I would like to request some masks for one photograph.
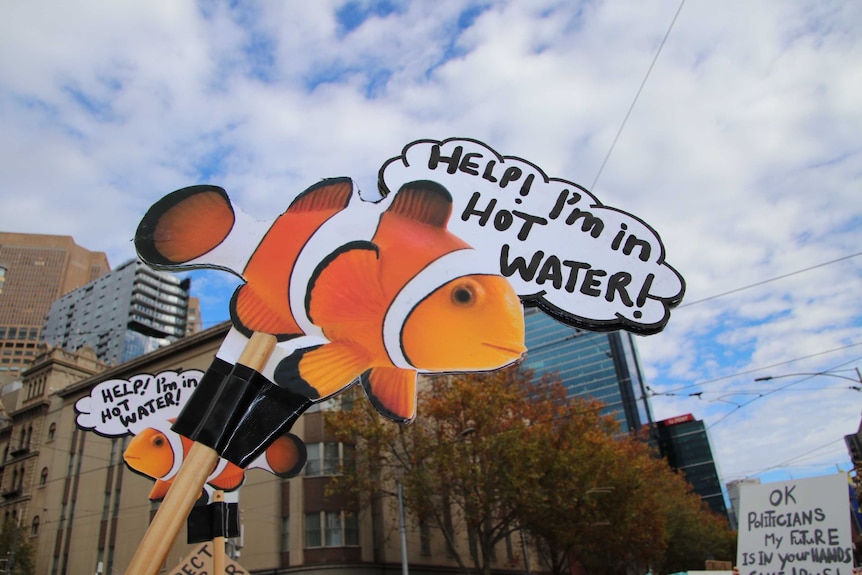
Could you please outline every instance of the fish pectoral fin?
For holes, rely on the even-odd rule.
[[[178,190],[162,198],[149,209],[139,224],[135,236],[135,246],[140,256],[145,262],[158,266],[178,266],[204,255],[223,242],[234,226],[235,213],[225,190],[221,187],[209,185],[197,185]]]
[[[277,310],[256,292],[251,285],[246,284],[237,288],[231,299],[229,308],[232,322],[241,332],[250,337],[252,332],[258,331],[278,336],[286,336],[299,335],[301,330],[291,316],[287,304],[282,311]]]
[[[230,491],[238,488],[243,484],[245,477],[245,473],[243,469],[229,461],[224,470],[215,478],[207,483],[218,489],[225,491]]]
[[[282,478],[288,478],[296,476],[302,469],[306,461],[307,455],[305,444],[295,435],[290,432],[280,437],[267,448],[264,454],[266,459],[267,464],[272,473]]]
[[[273,372],[276,385],[313,400],[322,400],[349,387],[370,364],[366,351],[360,346],[351,342],[335,342],[298,351],[282,360]]]
[[[324,332],[330,340],[338,340],[344,327],[355,332],[359,324],[372,322],[383,313],[384,298],[380,275],[378,247],[374,243],[365,241],[357,241],[346,244],[323,261],[312,275],[307,306],[308,315],[315,324],[322,327]]]
[[[415,371],[391,367],[377,367],[362,375],[361,379],[363,387],[369,399],[380,414],[396,422],[405,423],[412,421],[416,414],[416,379],[417,375]]]
[[[150,492],[149,497],[150,501],[156,501],[164,499],[170,487],[171,482],[157,479],[153,487]]]

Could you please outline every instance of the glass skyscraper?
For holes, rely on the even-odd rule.
[[[697,420],[690,413],[660,421],[656,425],[658,443],[661,455],[666,457],[671,467],[682,472],[689,483],[714,512],[727,517],[727,507],[719,478],[719,474],[713,457],[707,432],[703,421]]]
[[[546,373],[557,374],[572,396],[584,396],[602,401],[605,405],[603,413],[613,415],[620,423],[623,430],[636,431],[653,422],[633,337],[630,333],[622,331],[606,332],[592,332],[567,326],[535,308],[527,308],[525,312],[527,355],[524,366],[535,371],[537,376]]]

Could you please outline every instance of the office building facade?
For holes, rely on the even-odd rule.
[[[20,374],[34,359],[46,315],[54,301],[63,295],[109,272],[110,268],[105,253],[91,251],[77,245],[70,236],[32,234],[0,232],[0,385],[18,378]]]
[[[43,341],[73,352],[85,346],[92,347],[100,360],[113,366],[158,349],[187,335],[189,324],[188,319],[190,280],[181,280],[172,274],[153,270],[138,260],[130,260],[113,271],[82,287],[67,294],[52,304],[43,329]]]
[[[727,518],[728,512],[717,469],[703,420],[696,420],[691,413],[657,422],[655,428],[660,454],[666,458],[671,467],[681,472],[703,501],[707,503],[712,511]]]
[[[605,405],[603,413],[614,416],[625,431],[638,431],[653,421],[633,337],[629,332],[592,332],[567,326],[534,308],[525,309],[526,342],[529,351],[523,365],[539,375],[546,373],[557,374],[572,396],[588,397],[602,401]]]

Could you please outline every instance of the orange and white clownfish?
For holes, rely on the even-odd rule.
[[[140,223],[135,241],[140,257],[149,264],[164,268],[208,267],[232,270],[246,280],[231,299],[231,315],[234,326],[248,336],[255,330],[275,335],[282,341],[303,336],[320,336],[328,343],[294,353],[273,369],[275,383],[316,401],[333,395],[359,377],[370,399],[381,413],[397,421],[411,421],[415,415],[416,374],[493,370],[519,361],[525,352],[523,306],[514,290],[492,262],[481,259],[473,248],[446,229],[452,210],[452,198],[446,188],[430,180],[404,184],[382,211],[354,198],[352,181],[347,177],[322,180],[295,198],[283,214],[260,231],[232,204],[222,187],[196,186],[179,190],[157,202]]]
[[[155,501],[164,498],[192,444],[191,440],[178,434],[170,429],[171,422],[165,421],[143,430],[136,434],[127,447],[123,456],[125,462],[132,470],[156,480],[148,499]],[[284,478],[292,477],[298,474],[304,465],[306,458],[305,446],[299,438],[292,434],[285,434],[277,439],[263,454],[249,464],[247,469],[259,468]],[[224,459],[220,458],[206,481],[207,488],[231,491],[240,487],[245,477],[245,470]]]

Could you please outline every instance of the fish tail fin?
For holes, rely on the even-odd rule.
[[[177,267],[206,254],[224,241],[234,226],[235,214],[226,192],[222,187],[208,185],[198,185],[180,189],[160,199],[149,209],[139,224],[135,236],[135,248],[143,261],[157,267]]]
[[[412,421],[416,414],[416,379],[417,375],[415,371],[391,367],[376,367],[362,375],[361,380],[365,392],[372,404],[380,414],[396,422],[405,423]]]
[[[293,477],[300,473],[305,464],[307,457],[307,453],[305,445],[297,436],[291,433],[287,433],[279,438],[268,447],[264,453],[264,457],[268,468],[272,473],[282,478],[288,478]]]
[[[440,228],[445,228],[452,212],[452,197],[446,188],[439,183],[427,180],[419,180],[404,184],[396,194],[387,211],[424,224]]]

